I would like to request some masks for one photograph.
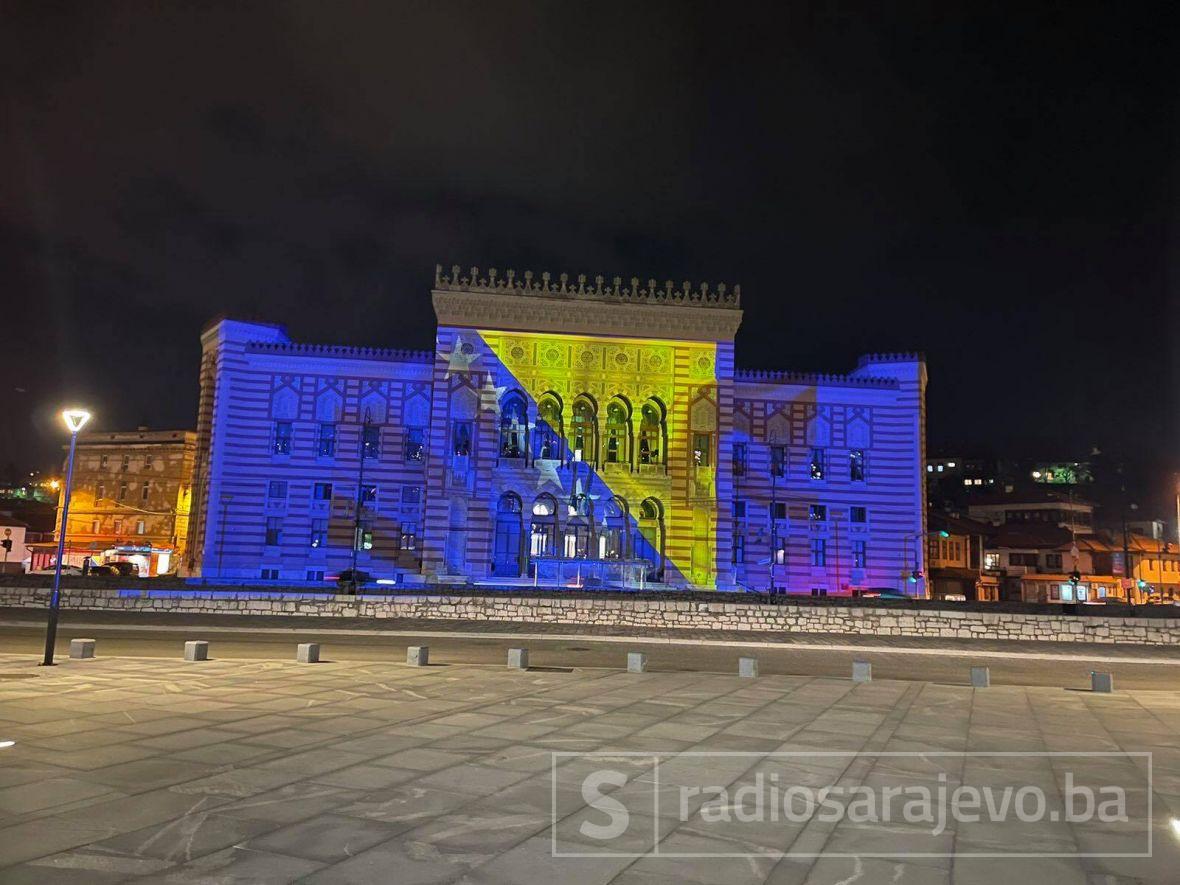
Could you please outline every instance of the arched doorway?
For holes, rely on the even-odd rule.
[[[662,504],[656,498],[647,498],[640,505],[636,533],[633,540],[633,557],[639,559],[646,559],[651,565],[648,570],[648,580],[662,580],[664,567],[664,553],[665,537],[664,514]]]
[[[629,558],[627,523],[627,505],[625,500],[616,496],[607,500],[603,512],[598,539],[598,558],[604,560],[623,560]]]
[[[562,557],[568,559],[583,559],[591,557],[592,544],[593,510],[589,496],[577,490],[570,497],[567,507],[568,514],[564,530]]]
[[[522,569],[521,564],[522,503],[520,497],[510,492],[500,496],[497,508],[493,549],[492,573],[497,576],[508,577],[520,577]]]
[[[530,557],[553,557],[556,553],[557,522],[555,497],[548,494],[542,494],[533,502],[530,531]]]

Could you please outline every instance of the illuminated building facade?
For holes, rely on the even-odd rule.
[[[197,435],[193,431],[140,429],[133,432],[81,432],[78,437],[64,563],[81,567],[87,558],[94,566],[117,561],[134,563],[142,576],[176,572],[184,560],[184,546],[188,538],[191,486]],[[33,545],[31,569],[50,568],[56,555],[56,542]],[[60,526],[60,500],[54,526]]]
[[[377,580],[619,587],[769,588],[827,595],[874,587],[923,592],[925,364],[915,354],[864,357],[851,373],[833,376],[735,371],[733,341],[742,317],[739,290],[558,277],[439,270],[432,293],[438,326],[434,353],[293,344],[279,327],[222,320],[205,331],[190,569],[195,574],[241,580],[328,581],[353,564]]]

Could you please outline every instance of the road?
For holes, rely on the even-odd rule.
[[[603,635],[570,627],[443,622],[300,620],[277,618],[146,615],[135,613],[64,612],[55,653],[68,657],[69,638],[84,636],[97,639],[100,657],[178,658],[185,639],[208,639],[213,658],[290,660],[298,642],[320,641],[324,661],[403,661],[406,645],[429,645],[432,664],[504,664],[508,647],[527,646],[533,669],[624,668],[627,651],[645,652],[652,671],[736,673],[738,656],[757,656],[762,674],[822,676],[848,676],[854,659],[871,661],[876,678],[966,684],[971,666],[989,666],[993,684],[1088,689],[1090,670],[1112,671],[1117,689],[1174,690],[1180,685],[1180,650],[1130,646],[1110,646],[809,635],[763,637],[757,634],[699,634],[671,631],[662,636]],[[0,654],[40,656],[44,639],[43,614],[34,610],[0,610]]]

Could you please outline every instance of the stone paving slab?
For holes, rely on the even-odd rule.
[[[0,882],[226,882],[707,883],[996,882],[1175,882],[1180,842],[1171,820],[1180,816],[1180,692],[1120,691],[1110,695],[1037,687],[988,688],[881,680],[863,684],[836,678],[606,670],[519,670],[471,665],[415,668],[402,664],[216,660],[198,664],[145,658],[98,658],[40,670],[30,659],[0,656],[0,675],[28,676],[0,680],[0,740],[16,742],[0,751]],[[996,788],[1034,786],[1054,796],[1066,788],[1064,752],[1114,753],[1084,761],[1084,774],[1127,785],[1131,804],[1147,805],[1146,760],[1124,752],[1154,753],[1152,856],[1079,856],[1126,851],[1146,834],[1130,824],[1004,821],[949,825],[936,836],[910,822],[864,824],[849,820],[707,820],[705,793],[685,794],[686,784],[752,791],[765,784],[893,788],[983,783]],[[626,831],[605,844],[582,827],[611,821],[601,807],[588,806],[586,778],[617,769],[626,782],[601,793],[633,811]],[[963,757],[962,751],[1033,754]],[[1034,850],[1062,857],[1013,857]]]

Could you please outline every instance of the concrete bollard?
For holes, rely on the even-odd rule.
[[[299,663],[305,663],[309,664],[318,663],[320,658],[320,647],[319,643],[302,643],[297,645],[297,650],[296,661]]]
[[[753,657],[739,657],[738,676],[748,678],[757,677],[759,672],[758,659]]]
[[[208,660],[208,651],[209,643],[206,641],[186,641],[184,645],[184,661],[204,661]]]
[[[990,687],[990,671],[988,667],[972,667],[970,671],[970,683],[973,688],[985,688]]]
[[[429,659],[429,646],[412,646],[407,648],[407,664],[412,666],[423,667],[428,665]]]
[[[852,681],[863,683],[872,681],[872,666],[870,662],[864,661],[854,661],[852,665]]]
[[[647,671],[647,658],[646,654],[634,652],[630,652],[627,656],[627,671],[634,673],[643,673]]]
[[[1099,693],[1109,693],[1113,692],[1113,677],[1111,673],[1103,672],[1091,671],[1091,676],[1092,692]]]
[[[509,668],[527,670],[529,665],[528,662],[528,650],[525,648],[510,648],[508,651],[508,660],[507,664]]]
[[[79,638],[70,640],[69,655],[70,659],[87,659],[95,657],[96,643],[96,639],[90,639]]]

